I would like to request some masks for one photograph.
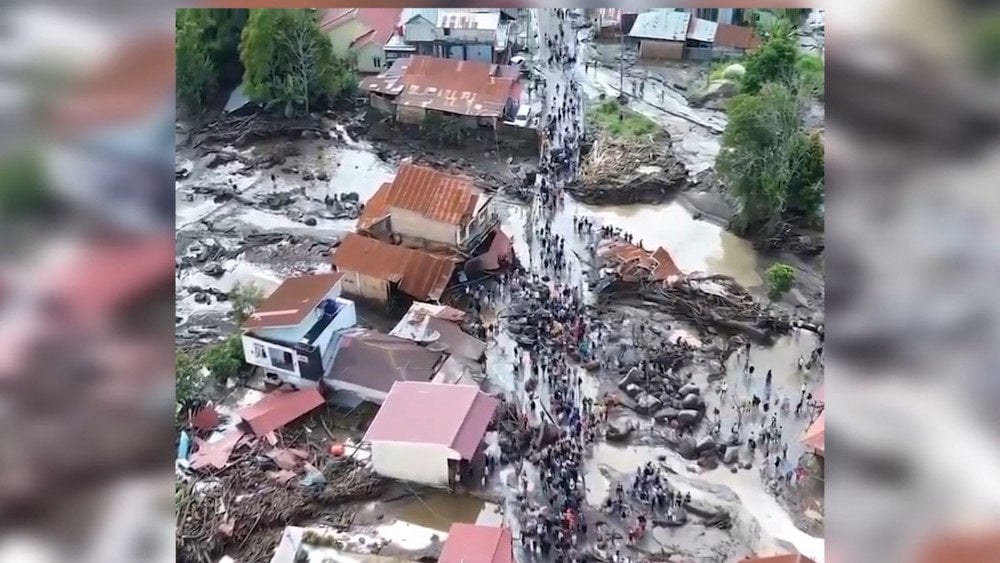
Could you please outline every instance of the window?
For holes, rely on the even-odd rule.
[[[373,64],[375,68],[380,68],[383,66],[382,63],[382,59],[379,57],[373,57]]]
[[[717,22],[719,17],[719,9],[715,8],[700,8],[696,10],[696,17],[699,18]]]
[[[288,371],[295,371],[292,354],[290,352],[274,348],[271,348],[271,365],[273,367]]]
[[[252,357],[262,359],[266,359],[266,354],[264,346],[260,344],[253,344],[252,351]]]
[[[443,29],[443,34],[446,36],[450,36],[451,29],[446,27],[446,28]]]
[[[735,25],[743,25],[744,23],[745,13],[744,9],[736,8],[733,11],[732,21],[727,23]]]

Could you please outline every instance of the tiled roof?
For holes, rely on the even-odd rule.
[[[438,559],[439,563],[513,563],[513,542],[511,533],[508,528],[461,523],[454,523],[451,527],[443,549]]]
[[[498,406],[498,401],[479,390],[477,386],[406,381],[395,383],[364,436],[367,442],[386,441],[443,445],[453,450],[464,459],[472,459]],[[493,559],[475,559],[486,561]]]
[[[391,207],[396,207],[416,212],[431,220],[457,225],[463,225],[472,219],[479,197],[473,190],[473,181],[464,176],[450,175],[427,167],[405,162],[398,169],[394,182],[383,184],[375,195],[366,203],[365,210],[359,219],[358,226],[361,230],[387,216]]]
[[[397,61],[389,70],[379,75],[362,80],[361,89],[397,97],[397,104],[409,107],[418,107],[471,116],[498,117],[502,115],[515,83],[518,72],[516,68],[476,61],[469,61],[422,56],[414,56]]]
[[[455,267],[455,261],[451,258],[382,242],[378,240],[352,233],[347,235],[332,256],[332,262],[339,272],[355,272],[379,279],[397,282],[404,293],[416,299],[439,299],[448,285]]]
[[[264,300],[256,308],[254,312],[242,326],[246,329],[299,325],[317,306],[343,276],[339,273],[324,274],[306,275],[286,279]]]

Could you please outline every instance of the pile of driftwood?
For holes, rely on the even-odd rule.
[[[568,188],[576,198],[588,203],[628,203],[660,201],[685,186],[687,182],[687,174],[683,164],[670,153],[667,141],[638,138],[632,139],[599,134],[582,165],[579,183]]]
[[[251,141],[275,138],[299,138],[306,134],[312,134],[318,137],[328,137],[328,132],[324,130],[318,120],[309,118],[290,119],[262,113],[246,116],[226,116],[208,123],[195,132],[192,137],[195,147],[205,145],[232,145],[238,147],[247,146]]]
[[[352,460],[327,457],[315,464],[326,480],[322,484],[305,487],[296,478],[282,485],[267,473],[269,460],[262,451],[270,446],[260,446],[240,454],[218,479],[179,485],[176,501],[176,548],[178,561],[203,562],[217,561],[223,554],[235,555],[239,561],[265,561],[270,560],[284,526],[307,522],[319,517],[336,520],[334,524],[348,525],[352,513],[341,505],[351,501],[378,497],[382,484],[378,476]]]

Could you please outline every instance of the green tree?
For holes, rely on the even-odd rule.
[[[723,136],[722,149],[717,161],[717,167],[731,192],[740,202],[740,211],[734,219],[734,228],[739,232],[758,231],[769,236],[783,220],[799,217],[816,218],[823,201],[822,184],[824,172],[822,142],[818,135],[810,135],[801,129],[804,105],[801,99],[787,87],[773,83],[765,85],[758,95],[742,94],[731,101],[729,108],[729,122]]]
[[[743,78],[742,91],[751,94],[757,94],[765,83],[778,82],[790,87],[794,86],[799,75],[796,66],[798,58],[798,52],[792,27],[786,20],[778,20],[771,28],[763,45],[748,55],[744,66],[746,70]]]
[[[280,109],[289,116],[301,111],[307,113],[317,104],[329,103],[339,97],[349,95],[357,80],[347,61],[335,57],[328,37],[320,30],[315,10],[307,9],[261,9],[251,11],[246,25],[243,29],[240,52],[247,94],[253,99],[270,107]]]
[[[794,268],[787,264],[781,263],[775,263],[765,271],[766,282],[768,289],[768,295],[770,299],[775,300],[780,299],[786,292],[790,290],[795,279],[795,272]]]
[[[221,381],[237,376],[244,364],[244,357],[242,345],[242,338],[238,333],[219,344],[206,349],[202,355],[202,365],[210,372],[212,376]]]
[[[239,50],[242,31],[248,19],[250,11],[246,9],[195,9],[190,8],[177,10],[177,21],[195,21],[202,31],[202,40],[215,69],[219,84],[227,87],[234,87],[242,78],[242,69]]]
[[[175,356],[175,399],[179,410],[189,408],[200,398],[204,388],[204,379],[200,359],[193,353],[182,350],[177,350]]]
[[[263,298],[263,293],[260,288],[252,284],[237,284],[229,293],[229,299],[232,309],[231,313],[235,321],[239,324],[243,324],[253,312]]]
[[[177,98],[183,108],[193,114],[199,113],[205,101],[214,94],[217,84],[215,71],[204,36],[203,28],[197,19],[187,14],[179,14],[177,21],[175,50],[176,48],[176,86]]]

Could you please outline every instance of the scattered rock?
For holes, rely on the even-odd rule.
[[[679,410],[672,408],[668,407],[658,410],[653,416],[654,419],[659,422],[662,422],[675,419],[678,415]]]
[[[314,217],[308,217],[304,219],[303,223],[307,225],[308,226],[316,226],[317,224],[317,219]]]
[[[696,410],[700,408],[702,404],[701,398],[697,395],[693,393],[687,395],[682,399],[681,404],[682,408]]]
[[[360,195],[356,192],[349,192],[340,195],[340,200],[345,202],[349,202],[358,203],[360,200]]]
[[[723,456],[723,464],[731,465],[737,462],[739,457],[739,451],[738,447],[734,447],[730,446],[726,450]]]
[[[225,270],[221,264],[217,262],[211,262],[206,264],[202,271],[208,276],[217,278],[222,276],[225,272]]]
[[[698,452],[694,437],[686,436],[680,440],[678,447],[678,452],[684,459],[693,460],[698,458]]]
[[[640,370],[636,367],[632,367],[628,372],[625,377],[620,380],[618,384],[618,387],[623,390],[629,385],[637,383],[640,379]]]
[[[686,426],[693,425],[699,421],[702,415],[700,411],[694,410],[680,410],[677,415],[677,420],[681,425]]]
[[[692,394],[700,394],[700,389],[698,385],[693,383],[687,383],[681,387],[678,391],[678,395],[686,396]]]
[[[199,292],[194,295],[194,302],[205,304],[210,302],[210,296],[205,293]]]
[[[704,469],[711,470],[718,468],[719,463],[718,459],[713,455],[700,457],[697,464]]]
[[[626,393],[626,395],[633,399],[638,400],[639,396],[643,394],[643,390],[636,385],[630,383],[625,386],[622,390]]]
[[[627,420],[610,423],[606,431],[606,440],[609,442],[625,442],[634,430]]]
[[[705,453],[716,449],[717,445],[714,439],[710,436],[705,436],[698,441],[696,446],[699,454],[705,454]]]
[[[315,176],[317,180],[322,181],[328,181],[329,179],[329,175],[324,171],[320,171]]]
[[[309,173],[308,171],[303,174],[302,178],[306,181],[310,181],[314,179],[314,175],[310,172]]]
[[[660,407],[661,401],[653,395],[649,394],[643,396],[637,401],[640,412],[647,414],[656,410]]]
[[[206,168],[212,169],[224,164],[231,162],[237,159],[236,154],[225,152],[218,152],[213,154],[212,158],[206,163]]]

